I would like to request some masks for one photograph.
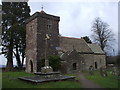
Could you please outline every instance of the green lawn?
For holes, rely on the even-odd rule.
[[[42,83],[36,85],[36,84],[29,83],[18,79],[18,77],[25,76],[32,76],[33,74],[22,72],[3,72],[2,75],[2,88],[80,88],[80,83],[73,81],[60,81],[56,82]]]
[[[76,78],[75,79],[76,81],[80,80],[80,77],[79,79],[78,74],[65,74],[65,76],[75,76]]]
[[[85,73],[85,77],[90,80],[92,80],[98,84],[105,88],[118,88],[118,83],[117,76],[113,75],[108,72],[108,76],[106,77],[102,77],[98,71],[94,72],[94,75],[89,75],[89,73]]]

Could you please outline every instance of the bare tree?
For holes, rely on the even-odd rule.
[[[110,47],[110,42],[111,42],[116,39],[114,39],[114,34],[113,34],[111,29],[110,29],[108,24],[107,23],[102,21],[98,16],[96,19],[95,17],[95,19],[92,26],[93,35],[92,35],[95,42],[95,43],[99,44],[102,50],[105,51],[105,47],[106,48]]]

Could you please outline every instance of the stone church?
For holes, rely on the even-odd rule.
[[[94,44],[87,44],[85,41],[85,40],[78,38],[64,37],[59,35],[59,25],[60,17],[48,14],[42,10],[39,12],[37,12],[35,13],[26,20],[26,72],[40,72],[41,70],[40,65],[40,61],[45,55],[45,38],[46,34],[48,34],[50,38],[50,40],[48,42],[47,56],[56,55],[60,56],[61,60],[61,70],[59,70],[63,73],[72,73],[81,71],[86,70],[88,70],[91,65],[92,67],[93,65],[94,69],[98,69],[101,67],[105,67],[106,65],[105,54],[98,45]]]

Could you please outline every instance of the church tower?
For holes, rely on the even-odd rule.
[[[35,13],[30,17],[26,20],[26,72],[39,72],[41,68],[40,65],[41,65],[40,60],[44,58],[45,56],[45,42],[46,34],[48,34],[50,38],[48,42],[47,56],[53,55],[57,55],[58,54],[56,48],[57,47],[59,47],[59,25],[60,17],[51,15],[46,13],[42,10],[40,11],[42,12],[37,12]]]

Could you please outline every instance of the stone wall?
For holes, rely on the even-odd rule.
[[[47,14],[48,15],[44,14],[40,14],[38,18],[38,22],[37,33],[37,71],[40,71],[41,67],[40,69],[40,60],[44,58],[45,56],[45,42],[46,34],[48,34],[50,38],[51,39],[46,42],[48,42],[47,47],[47,57],[52,55],[56,55],[58,54],[56,48],[57,47],[59,47],[59,36],[58,38],[59,32],[59,26],[58,28],[59,22],[59,18],[53,17],[52,16]]]
[[[26,20],[26,72],[31,72],[31,68],[34,70],[32,71],[34,72],[38,72],[39,70],[40,72],[41,66],[40,60],[44,58],[45,56],[45,42],[46,34],[48,34],[50,38],[50,40],[48,40],[47,51],[47,56],[53,55],[57,55],[58,54],[56,48],[57,47],[59,47],[59,36],[58,38],[59,32],[59,22],[60,18],[59,17],[47,14],[45,13],[37,12],[34,14]],[[33,68],[31,67],[32,66],[33,66]]]
[[[99,71],[100,67],[106,67],[106,60],[104,59],[106,59],[105,55],[100,55],[96,54],[98,55],[94,54],[82,54],[81,56],[84,58],[85,62],[84,66],[84,70],[89,70],[89,68],[91,65],[95,68],[94,69],[98,69]],[[97,68],[95,66],[95,61],[97,64]]]
[[[63,57],[60,59],[65,60],[61,62],[61,68],[63,71],[61,72],[72,73],[77,73],[81,71],[82,67],[81,62],[83,59],[76,50],[72,50],[74,51],[64,53]],[[64,69],[63,70],[63,68],[64,68]]]
[[[26,25],[26,72],[31,72],[31,69],[32,68],[33,69],[32,71],[35,72],[36,72],[37,68],[36,64],[37,60],[36,62],[37,54],[37,47],[36,49],[37,45],[37,32],[36,34],[37,30],[37,18],[31,21],[27,24]],[[32,64],[33,68],[32,66],[31,68],[31,63]]]
[[[94,55],[94,63],[97,62],[97,69],[100,69],[100,67],[106,67],[106,56],[104,55]],[[95,68],[95,65],[94,66]]]
[[[84,70],[89,70],[89,68],[91,65],[94,66],[94,55],[92,54],[82,54],[81,56],[83,57],[85,61],[84,64]]]

